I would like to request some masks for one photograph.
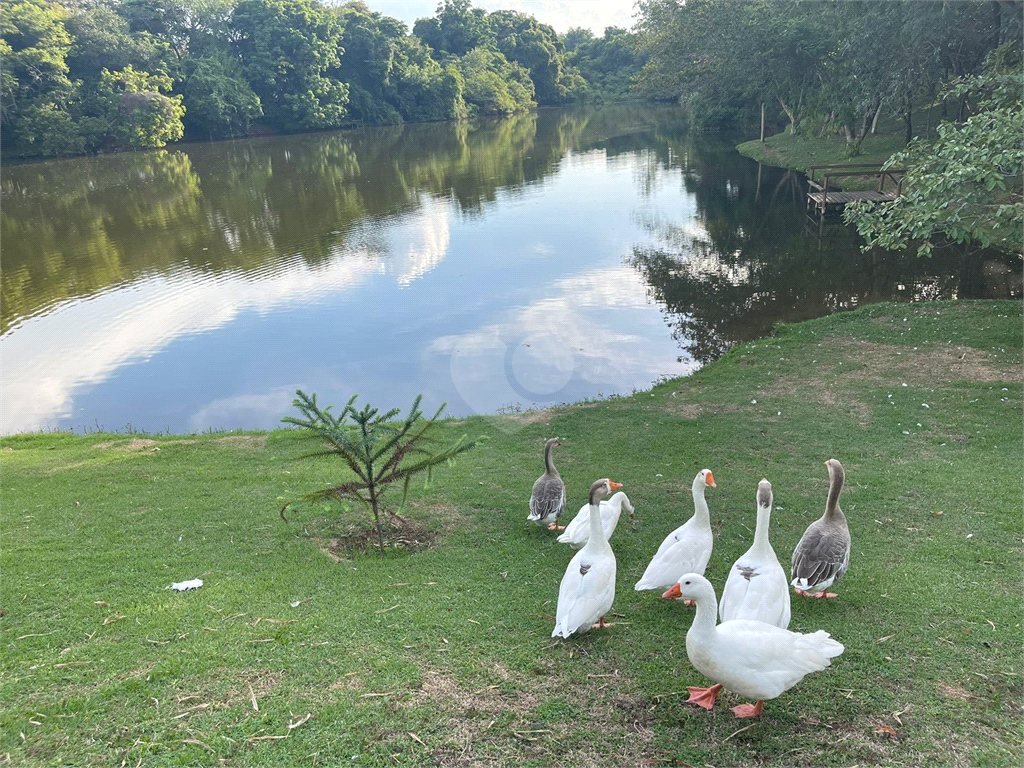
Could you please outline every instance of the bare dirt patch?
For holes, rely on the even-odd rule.
[[[414,552],[434,546],[462,520],[462,515],[456,508],[441,504],[430,505],[410,503],[409,509],[431,519],[422,520],[406,515],[386,515],[384,526],[384,549]],[[368,513],[363,521],[349,522],[320,518],[307,525],[307,530],[316,531],[314,539],[321,550],[335,561],[340,561],[357,552],[378,550],[380,541],[371,517]]]
[[[392,521],[384,531],[383,544],[385,549],[414,552],[430,547],[439,539],[440,531],[430,529],[424,523],[404,517],[397,521]],[[317,538],[318,547],[335,560],[341,560],[356,552],[378,549],[380,542],[375,528],[358,525],[349,525],[346,529],[324,538]]]

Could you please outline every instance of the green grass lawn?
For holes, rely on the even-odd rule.
[[[444,432],[492,438],[436,474],[431,488],[414,487],[406,514],[425,525],[417,551],[343,551],[341,543],[369,522],[361,511],[302,505],[279,518],[281,500],[339,481],[338,466],[299,458],[307,449],[288,433],[176,436],[44,434],[1,440],[0,761],[17,766],[761,765],[1010,766],[1022,765],[1022,321],[1020,301],[871,306],[781,329],[773,337],[742,345],[689,378],[665,382],[644,393],[521,415],[444,422]],[[832,665],[766,705],[759,720],[736,720],[727,708],[741,701],[727,693],[712,713],[686,704],[685,686],[708,684],[687,662],[685,640],[693,609],[632,588],[663,536],[692,514],[691,481],[701,467],[712,468],[719,487],[707,492],[717,542],[707,574],[719,593],[732,562],[753,540],[756,483],[766,476],[775,487],[771,539],[784,566],[802,532],[824,510],[830,456],[844,462],[848,485],[841,501],[854,537],[850,571],[835,587],[839,600],[794,600],[791,630],[827,630],[847,648]],[[526,520],[530,487],[541,471],[544,438],[564,438],[555,456],[575,512],[594,478],[621,481],[636,507],[636,521],[622,520],[612,541],[618,560],[617,627],[564,641],[551,639],[558,584],[572,552]],[[196,577],[205,582],[197,592],[173,592],[168,585]]]

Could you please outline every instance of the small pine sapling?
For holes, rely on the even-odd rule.
[[[403,420],[393,421],[400,413],[399,407],[380,414],[379,409],[368,404],[358,411],[354,405],[358,395],[352,397],[336,417],[332,412],[332,406],[321,408],[315,396],[297,390],[293,404],[302,414],[302,418],[287,416],[281,420],[305,430],[307,437],[321,441],[324,446],[302,458],[335,457],[343,460],[355,476],[352,480],[302,496],[299,501],[313,502],[333,498],[358,500],[372,512],[380,550],[384,549],[384,513],[396,519],[406,500],[412,476],[426,472],[428,485],[435,465],[453,461],[455,457],[479,445],[486,437],[468,442],[466,434],[447,447],[439,447],[431,431],[446,406],[442,404],[433,417],[426,419],[419,407],[423,395],[418,395]],[[390,512],[381,501],[394,483],[401,483],[403,490],[398,512]],[[279,511],[283,519],[285,511],[293,502],[289,502]]]

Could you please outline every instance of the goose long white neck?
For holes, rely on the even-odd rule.
[[[696,603],[695,615],[690,628],[687,633],[687,642],[692,640],[706,646],[714,636],[717,622],[717,613],[718,609],[717,600],[714,590],[710,583],[706,583],[693,597]]]
[[[705,496],[705,485],[701,483],[695,482],[692,489],[692,493],[695,510],[694,519],[703,525],[710,525],[709,510]]]
[[[767,554],[773,551],[769,542],[770,521],[772,508],[772,500],[771,487],[766,481],[762,481],[757,493],[757,509],[756,526],[752,550],[757,554]]]
[[[592,496],[589,507],[589,520],[588,520],[590,532],[588,544],[593,544],[595,548],[606,548],[609,546],[605,537],[602,522],[601,514],[600,499],[595,500]]]

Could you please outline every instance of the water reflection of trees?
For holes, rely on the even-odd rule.
[[[227,270],[265,271],[277,262],[298,257],[315,264],[343,253],[354,259],[367,250],[348,241],[364,222],[401,216],[419,208],[425,195],[452,199],[467,215],[477,215],[502,192],[507,195],[551,174],[587,125],[588,112],[545,110],[536,113],[471,123],[436,123],[191,146],[181,150],[90,158],[5,167],[2,185],[4,204],[0,214],[4,252],[0,331],[64,299],[85,296],[149,273],[168,273],[181,267],[215,273]]]
[[[196,145],[176,150],[8,166],[3,169],[0,238],[3,244],[3,270],[0,276],[0,332],[62,300],[86,296],[149,274],[168,274],[184,269],[215,274],[228,271],[267,272],[297,257],[314,264],[338,257],[365,258],[375,250],[362,241],[378,222],[414,213],[430,197],[452,200],[464,215],[480,216],[499,195],[512,196],[554,173],[568,152],[602,151],[608,158],[644,156],[635,182],[644,190],[680,179],[698,207],[695,221],[647,221],[658,246],[636,250],[632,259],[662,304],[678,339],[699,359],[710,359],[731,343],[767,332],[775,321],[809,318],[854,303],[902,295],[894,286],[900,283],[940,295],[965,295],[984,275],[984,263],[934,257],[930,262],[861,253],[845,230],[824,249],[800,236],[803,193],[800,177],[753,164],[737,155],[731,142],[684,133],[676,109],[615,104],[602,109],[543,109],[534,113],[467,123],[436,123]]]
[[[694,222],[645,221],[658,243],[655,247],[635,249],[630,260],[648,283],[651,296],[662,304],[674,338],[698,362],[714,360],[735,343],[767,335],[776,323],[801,321],[864,304],[888,300],[1002,297],[1020,295],[1020,268],[1001,254],[946,249],[929,259],[880,251],[861,252],[858,236],[844,226],[827,227],[822,239],[804,233],[804,186],[800,176],[783,170],[761,167],[696,136],[673,148],[687,191],[694,195],[697,211]]]

